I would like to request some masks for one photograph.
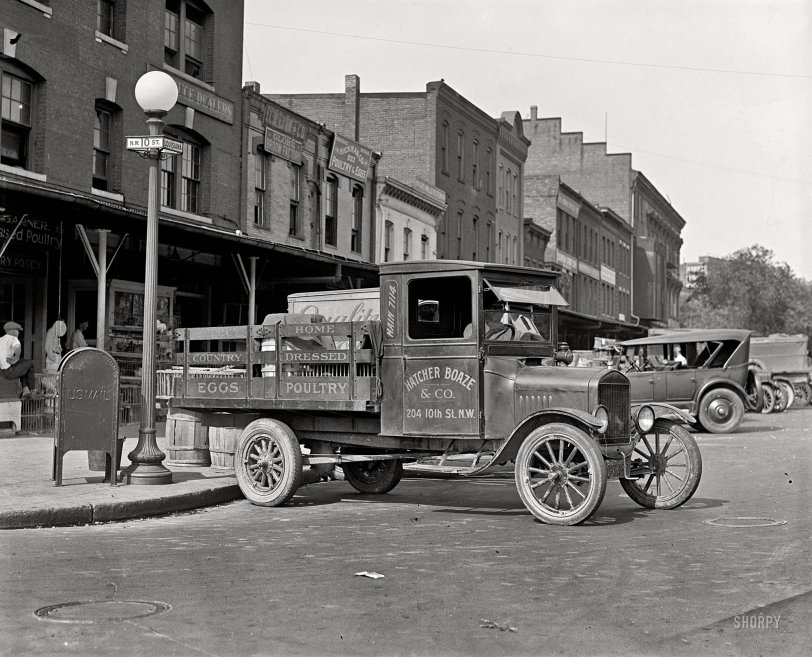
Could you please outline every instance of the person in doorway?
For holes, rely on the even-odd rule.
[[[8,321],[3,326],[5,333],[0,339],[0,376],[8,380],[19,379],[22,385],[22,398],[29,398],[33,397],[32,389],[35,383],[32,359],[21,359],[22,348],[18,336],[23,327],[14,321]]]
[[[86,347],[88,346],[83,333],[88,329],[89,323],[86,321],[82,321],[73,333],[71,340],[71,349],[76,349]]]
[[[46,366],[45,368],[46,372],[57,372],[62,355],[62,347],[61,338],[66,334],[66,323],[58,319],[48,330],[46,334],[44,348]]]

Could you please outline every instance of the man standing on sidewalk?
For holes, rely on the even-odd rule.
[[[0,376],[8,380],[20,379],[22,384],[22,398],[29,398],[33,396],[31,390],[34,385],[33,361],[28,359],[21,359],[21,345],[18,336],[22,328],[17,322],[9,321],[4,324],[5,335],[0,338]]]

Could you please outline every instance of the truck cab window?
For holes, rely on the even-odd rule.
[[[409,282],[408,293],[408,330],[410,339],[431,339],[462,338],[465,327],[472,323],[472,309],[473,301],[471,280],[466,277],[443,277],[445,278],[414,279]]]

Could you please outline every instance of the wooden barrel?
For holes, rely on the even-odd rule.
[[[244,427],[250,422],[259,417],[257,413],[236,413],[219,412],[209,414],[208,419],[209,432],[208,436],[211,461],[211,467],[217,469],[234,470],[234,460],[235,448]]]
[[[166,422],[166,434],[168,462],[181,466],[207,466],[211,463],[209,450],[207,416],[209,414],[187,410],[174,411],[170,409]]]

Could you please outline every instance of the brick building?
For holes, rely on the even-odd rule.
[[[438,223],[436,257],[446,259],[469,259],[521,263],[522,211],[521,185],[523,157],[527,146],[515,121],[492,118],[441,80],[427,83],[425,92],[361,93],[359,76],[347,75],[343,94],[268,94],[268,98],[380,151],[383,155],[378,172],[379,178],[390,178],[408,186],[428,184],[444,193],[447,207]],[[497,205],[497,185],[506,183],[497,179],[497,162],[511,165],[510,211],[499,212]],[[500,226],[503,237],[501,256],[497,255]]]
[[[343,280],[369,284],[376,279],[372,265],[297,245],[273,242],[275,236],[251,234],[242,183],[243,145],[241,66],[243,34],[242,0],[159,0],[62,3],[27,0],[4,0],[0,15],[2,98],[2,156],[0,160],[0,216],[2,256],[0,260],[0,323],[13,319],[23,324],[23,354],[34,360],[38,372],[44,368],[43,341],[47,329],[60,317],[68,322],[68,332],[81,320],[89,321],[88,343],[106,348],[118,358],[122,375],[135,378],[140,365],[148,164],[125,147],[125,136],[146,134],[145,117],[132,94],[137,79],[148,70],[163,70],[177,82],[178,102],[166,116],[164,133],[182,142],[182,155],[162,161],[158,283],[158,317],[169,326],[233,323],[247,320],[246,308],[255,284],[246,273],[253,262],[265,277],[279,278],[294,270],[304,275],[335,275],[337,262],[343,262]],[[278,308],[272,298],[256,297],[257,313]]]
[[[633,237],[631,248],[631,308],[626,320],[649,327],[678,326],[678,299],[681,285],[678,276],[679,255],[682,242],[680,234],[686,222],[667,200],[642,173],[632,168],[632,154],[607,154],[605,143],[584,143],[581,132],[561,132],[561,118],[538,118],[537,108],[532,106],[530,118],[524,120],[524,133],[531,141],[525,166],[526,177],[556,175],[568,186],[596,207],[609,209],[631,229]],[[590,314],[600,314],[602,305],[596,305]]]
[[[631,256],[632,228],[611,209],[598,207],[562,181],[559,175],[527,175],[525,181],[526,211],[532,215],[534,222],[549,232],[546,262],[561,271],[560,289],[570,306],[559,311],[559,335],[574,348],[591,350],[594,337],[626,338],[640,335],[642,331],[631,322]]]

